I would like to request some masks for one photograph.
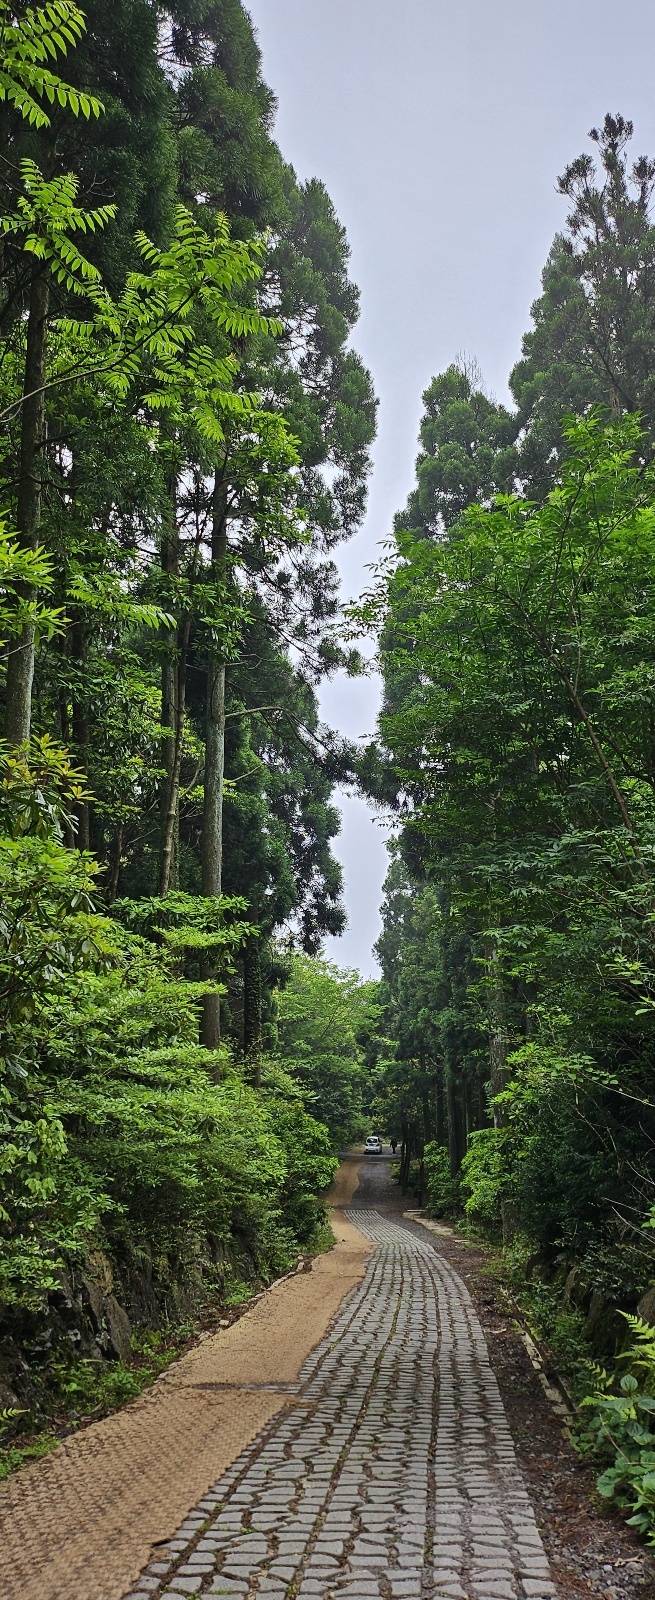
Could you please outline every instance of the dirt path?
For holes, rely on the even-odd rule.
[[[345,1154],[331,1186],[326,1195],[327,1204],[331,1207],[340,1208],[349,1205],[360,1184],[360,1172],[364,1159],[363,1151],[354,1150]]]
[[[371,1246],[339,1211],[334,1212],[335,1249],[315,1260],[312,1269],[274,1286],[230,1328],[208,1336],[166,1371],[146,1393],[122,1411],[69,1437],[48,1457],[21,1470],[0,1492],[0,1600],[120,1600],[152,1555],[152,1546],[170,1537],[187,1511],[276,1414],[286,1411],[303,1362],[324,1335],[345,1297],[361,1280]],[[347,1195],[357,1183],[357,1160],[348,1162],[344,1178],[338,1176],[334,1193]]]

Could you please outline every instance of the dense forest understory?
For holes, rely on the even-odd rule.
[[[8,1467],[53,1414],[77,1417],[130,1396],[211,1308],[217,1314],[328,1242],[322,1200],[341,1149],[374,1128],[400,1144],[399,1187],[501,1247],[521,1300],[584,1398],[582,1447],[601,1461],[600,1491],[633,1513],[641,1532],[655,1528],[655,1097],[655,377],[655,160],[630,157],[631,124],[610,114],[558,182],[570,212],[552,246],[506,408],[488,395],[473,363],[455,362],[426,389],[415,488],[395,523],[393,551],[347,616],[342,612],[333,550],[362,525],[377,405],[370,376],[351,344],[360,299],[348,273],[348,241],[322,182],[300,183],[273,139],[274,103],[242,0],[89,0],[50,0],[41,10],[0,0],[0,478],[0,631],[4,736],[0,750],[0,1401]],[[334,788],[352,782],[393,820],[377,984],[327,963],[321,940],[345,927]],[[377,738],[362,752],[319,721],[317,687],[330,673],[363,671],[357,640],[372,633],[378,641],[385,696]]]

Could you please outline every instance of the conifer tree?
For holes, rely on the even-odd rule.
[[[556,237],[543,274],[543,293],[532,307],[533,327],[524,337],[523,354],[509,378],[523,438],[520,454],[520,475],[532,492],[543,494],[550,486],[563,450],[562,419],[595,404],[604,406],[612,417],[640,410],[651,432],[655,426],[655,230],[651,214],[655,160],[641,155],[631,161],[628,148],[634,125],[619,115],[606,114],[602,127],[590,133],[599,161],[586,152],[570,163],[559,180],[559,191],[571,204],[564,232]]]

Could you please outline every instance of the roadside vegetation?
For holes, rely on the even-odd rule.
[[[610,115],[559,181],[568,210],[548,258],[506,407],[493,400],[473,362],[455,362],[426,389],[415,487],[395,522],[394,547],[347,620],[340,615],[334,548],[362,524],[377,403],[352,339],[359,311],[346,236],[320,178],[301,184],[272,137],[274,103],[242,0],[51,1],[33,8],[0,0],[0,655],[0,1427],[7,1471],[68,1427],[134,1396],[208,1319],[218,1318],[327,1241],[322,1196],[343,1146],[375,1128],[401,1145],[399,1177],[439,1216],[458,1217],[502,1247],[515,1293],[569,1377],[581,1406],[581,1447],[599,1461],[599,1487],[655,1538],[655,460],[655,160],[631,157],[631,124]],[[323,959],[322,940],[345,926],[333,792],[351,781],[397,818],[378,952],[383,978],[373,985]],[[385,696],[378,737],[362,754],[319,720],[317,689],[326,674],[360,671],[359,632],[378,637]]]
[[[319,179],[301,185],[272,138],[273,98],[264,81],[253,29],[239,0],[78,6],[59,0],[32,9],[0,0],[0,419],[0,626],[4,739],[0,751],[0,1406],[6,1465],[45,1447],[47,1430],[112,1408],[151,1379],[202,1318],[227,1310],[326,1241],[322,1196],[336,1166],[335,1147],[361,1127],[360,1054],[355,1035],[362,985],[317,959],[323,935],[344,927],[340,869],[330,848],[339,824],[331,790],[353,767],[353,751],[318,719],[316,685],[337,666],[359,671],[358,655],[340,639],[334,546],[361,523],[376,405],[369,376],[349,341],[359,310],[344,231]]]
[[[489,396],[473,363],[459,362],[435,378],[426,391],[414,490],[395,524],[394,549],[354,614],[354,624],[377,632],[385,689],[379,736],[362,763],[367,792],[397,815],[398,826],[382,913],[380,1016],[367,1044],[374,1114],[403,1142],[402,1184],[411,1182],[436,1216],[457,1216],[504,1247],[514,1293],[568,1375],[583,1406],[585,1449],[597,1448],[605,1465],[598,1488],[632,1510],[643,1531],[655,1532],[655,1203],[653,1063],[655,1047],[655,754],[653,708],[655,645],[654,305],[655,241],[652,213],[655,161],[630,155],[632,126],[610,115],[559,181],[568,215],[550,253],[520,360],[510,376],[511,409]]]

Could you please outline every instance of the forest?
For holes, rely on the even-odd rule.
[[[366,593],[343,611],[334,551],[363,521],[378,400],[356,348],[359,304],[345,232],[322,180],[300,182],[273,138],[275,104],[242,0],[51,1],[32,8],[0,0],[0,413],[0,614],[4,735],[0,751],[0,1316],[0,1407],[26,1397],[30,1416],[73,1393],[79,1404],[130,1397],[130,1331],[157,1364],[153,1329],[181,1327],[209,1300],[231,1305],[326,1243],[323,1195],[343,1149],[374,1128],[400,1143],[400,1188],[496,1243],[584,1388],[595,1359],[611,1364],[631,1314],[638,1332],[655,1322],[654,1059],[655,1047],[655,160],[633,155],[631,123],[610,114],[558,180],[564,210],[504,406],[488,394],[475,362],[453,361],[426,389],[414,488]],[[376,983],[328,962],[321,942],[345,927],[335,789],[353,784],[393,822]],[[385,687],[378,732],[362,750],[319,719],[317,689],[338,670],[358,676],[373,638]],[[93,1317],[104,1329],[108,1373],[88,1375]]]
[[[41,9],[0,7],[2,158],[2,529],[0,549],[4,727],[1,761],[1,1295],[9,1393],[26,1350],[34,1389],[68,1384],[69,1326],[82,1318],[81,1353],[92,1349],[88,1284],[91,1258],[103,1261],[107,1304],[100,1314],[110,1356],[125,1353],[125,1303],[137,1324],[181,1320],[211,1294],[229,1302],[286,1269],[325,1227],[319,1198],[336,1166],[334,1150],[363,1130],[358,1027],[372,998],[364,984],[320,959],[321,937],[344,926],[340,870],[330,848],[339,823],[332,788],[353,769],[354,750],[318,720],[316,685],[339,665],[359,671],[358,651],[341,639],[333,548],[360,524],[377,407],[369,376],[348,340],[359,311],[344,231],[321,181],[301,185],[272,138],[273,97],[264,83],[252,28],[239,0],[156,8],[146,0],[80,10],[69,0],[53,0]]]

